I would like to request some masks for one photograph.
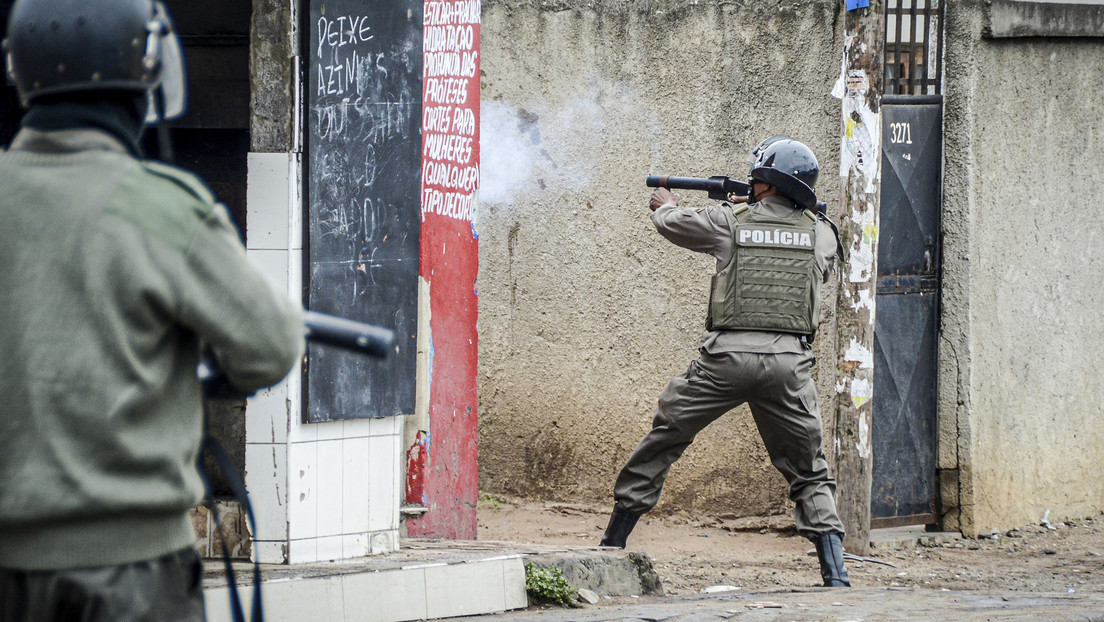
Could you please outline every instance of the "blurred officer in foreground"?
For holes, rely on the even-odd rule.
[[[834,498],[835,482],[829,475],[822,447],[822,428],[811,371],[815,361],[810,345],[820,320],[820,287],[829,278],[839,242],[835,226],[817,213],[815,187],[820,168],[810,148],[788,137],[776,136],[762,142],[752,155],[749,198],[740,197],[747,205],[722,204],[702,210],[678,208],[679,198],[663,187],[655,189],[650,201],[651,219],[659,233],[678,246],[715,256],[717,271],[711,282],[706,331],[699,348],[700,355],[684,374],[671,379],[660,395],[651,430],[640,442],[617,477],[614,490],[616,503],[601,545],[623,547],[639,517],[657,504],[668,470],[703,428],[740,404],[747,403],[772,462],[789,483],[797,531],[815,543],[824,586],[851,586],[841,550],[844,528],[837,514]]]
[[[104,620],[203,620],[202,571],[188,514],[205,495],[197,464],[203,430],[202,395],[196,367],[205,351],[233,385],[247,392],[279,382],[296,363],[303,345],[302,309],[274,288],[247,256],[227,213],[197,176],[140,158],[139,139],[144,126],[182,114],[185,90],[181,51],[166,9],[153,0],[16,0],[3,46],[7,73],[27,111],[9,149],[0,153],[0,528],[0,621]]]

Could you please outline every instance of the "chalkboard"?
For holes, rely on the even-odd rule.
[[[395,348],[385,360],[372,360],[321,346],[309,346],[306,378],[304,420],[308,422],[413,414],[415,398],[417,310],[419,264],[422,77],[422,1],[405,0],[311,0],[308,27],[310,34],[304,69],[308,73],[306,98],[307,202],[307,296],[310,309],[390,328],[396,332]]]

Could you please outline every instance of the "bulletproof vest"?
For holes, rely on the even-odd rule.
[[[814,336],[819,322],[821,275],[816,263],[816,216],[808,210],[795,211],[793,216],[784,218],[752,214],[745,205],[734,210],[736,223],[733,227],[733,257],[729,264],[712,278],[707,321],[707,329],[754,330],[785,332]]]

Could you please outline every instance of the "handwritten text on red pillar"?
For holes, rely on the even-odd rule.
[[[423,139],[423,190],[422,205],[423,219],[428,212],[469,221],[474,218],[474,196],[479,184],[478,146],[479,30],[481,4],[479,0],[457,0],[425,3],[423,50],[424,72]]]

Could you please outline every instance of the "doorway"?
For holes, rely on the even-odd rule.
[[[937,360],[941,248],[942,98],[941,94],[942,0],[889,0],[886,4],[886,45],[885,94],[882,99],[882,185],[877,266],[878,270],[874,348],[874,392],[872,426],[873,456],[873,479],[871,495],[871,528],[937,524],[940,518],[937,452]]]

